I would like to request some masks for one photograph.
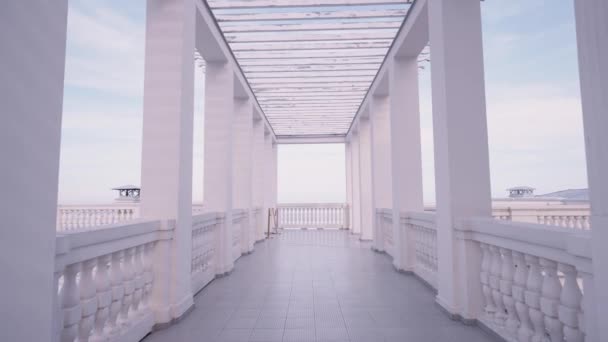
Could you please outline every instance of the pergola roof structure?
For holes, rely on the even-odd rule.
[[[209,5],[227,41],[243,71],[260,105],[277,136],[344,136],[376,75],[410,7],[412,0],[207,0]]]

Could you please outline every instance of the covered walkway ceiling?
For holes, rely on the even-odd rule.
[[[346,134],[353,119],[384,59],[410,7],[412,0],[207,0],[223,33],[277,136],[342,136]]]

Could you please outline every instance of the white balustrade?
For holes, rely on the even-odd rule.
[[[232,229],[232,254],[235,262],[242,254],[241,241],[241,236],[242,232],[241,225],[244,224],[246,218],[248,214],[248,211],[243,209],[236,209],[232,211],[233,228]]]
[[[154,322],[153,314],[148,304],[154,277],[152,267],[152,250],[156,241],[171,238],[171,231],[160,231],[160,221],[135,221],[129,224],[117,225],[91,231],[81,231],[62,233],[57,236],[56,270],[58,294],[59,298],[57,312],[62,312],[57,340],[64,342],[109,341],[136,341],[141,339],[152,330]]]
[[[392,209],[376,209],[376,224],[378,225],[377,229],[380,236],[378,237],[382,239],[385,252],[391,256],[394,256],[394,252],[393,250],[394,246],[393,233],[393,224]]]
[[[326,229],[344,229],[349,228],[348,215],[349,207],[345,204],[335,204],[331,203],[327,204],[282,204],[278,205],[279,217],[279,228],[284,229],[295,228]]]
[[[216,252],[215,241],[215,231],[220,228],[223,220],[218,213],[206,213],[193,216],[192,223],[192,260],[191,267],[192,287],[195,294],[206,286],[215,276],[215,256]]]
[[[557,229],[534,224],[503,222],[486,219],[473,219],[466,229],[474,241],[478,241],[482,256],[480,277],[484,307],[483,313],[479,320],[507,340],[520,342],[539,341],[561,342],[566,341],[584,341],[586,328],[585,319],[588,326],[593,326],[594,317],[584,317],[584,295],[586,287],[592,288],[591,262],[589,253],[590,235],[582,232],[574,232],[570,229]]]
[[[418,275],[422,279],[433,287],[437,289],[437,274],[438,270],[437,247],[437,234],[435,214],[428,212],[409,212],[401,214],[401,226],[409,231],[414,249],[414,273]]]
[[[588,205],[580,204],[576,204],[542,205],[544,204],[532,205],[528,205],[520,207],[515,206],[511,207],[497,207],[493,208],[492,216],[496,219],[506,221],[536,223],[550,226],[554,226],[584,230],[590,230],[590,225],[589,220],[590,210]]]

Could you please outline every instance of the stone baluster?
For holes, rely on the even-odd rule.
[[[560,303],[558,311],[558,316],[564,327],[563,331],[565,340],[568,342],[584,342],[584,336],[579,325],[579,317],[581,310],[582,293],[577,281],[577,271],[573,266],[560,263],[558,267],[560,271],[564,274],[564,282],[560,297]]]
[[[124,288],[121,261],[124,256],[124,251],[117,251],[112,254],[112,257],[110,271],[110,277],[112,296],[112,301],[110,307],[108,326],[109,326],[109,331],[111,335],[115,335],[119,334],[120,328],[117,322],[122,306],[124,294]]]
[[[544,273],[542,284],[540,304],[541,310],[544,315],[545,328],[551,342],[559,342],[563,341],[563,326],[558,317],[558,311],[560,300],[561,288],[561,284],[558,278],[557,271],[557,262],[547,259],[541,258],[540,263]]]
[[[540,309],[541,288],[543,280],[538,257],[529,255],[525,255],[525,260],[529,267],[528,277],[526,282],[525,303],[529,308],[530,319],[534,328],[534,332],[531,341],[535,342],[539,342],[543,341],[545,334],[545,327],[542,313]]]
[[[64,269],[60,270],[55,270],[54,274],[53,285],[54,285],[53,292],[53,323],[52,342],[58,342],[60,338],[63,327],[63,310],[62,306],[63,294],[63,285],[61,288],[59,285],[60,280],[64,273]]]
[[[480,248],[482,252],[482,261],[481,266],[480,279],[482,286],[482,290],[484,297],[484,311],[487,318],[493,317],[495,310],[493,300],[489,283],[489,275],[490,265],[491,259],[488,245],[484,243],[480,243]]]
[[[63,328],[61,334],[61,342],[74,342],[78,335],[78,329],[81,317],[82,317],[82,309],[80,303],[80,290],[76,279],[81,267],[80,262],[67,266],[64,275],[64,280],[62,292]]]
[[[502,299],[507,313],[507,317],[505,327],[510,336],[516,336],[519,325],[519,320],[516,313],[515,306],[515,301],[512,294],[513,281],[515,269],[511,251],[501,247],[500,252],[503,256],[500,281],[500,291],[502,295]]]
[[[513,281],[512,292],[513,299],[515,300],[515,307],[519,321],[519,327],[516,336],[516,340],[522,342],[529,342],[533,334],[532,325],[529,314],[529,309],[525,301],[525,296],[526,284],[528,277],[528,267],[524,259],[524,255],[519,252],[513,251],[512,254],[515,270]]]
[[[107,254],[99,258],[95,278],[97,297],[97,310],[95,318],[95,324],[91,341],[100,342],[105,341],[106,330],[105,328],[109,315],[110,307],[112,300],[112,293],[110,285],[110,278],[108,272],[111,255]]]
[[[96,286],[93,277],[93,270],[97,265],[97,258],[92,258],[94,259],[87,260],[82,263],[82,271],[80,277],[80,298],[82,310],[82,317],[79,326],[79,335],[78,342],[88,342],[92,331],[95,319],[95,315],[97,311],[97,305]]]
[[[133,296],[133,311],[141,315],[140,309],[140,305],[142,297],[144,285],[144,268],[142,260],[143,256],[143,245],[135,247],[135,252],[133,256],[133,267],[135,278],[135,288]]]
[[[122,264],[122,269],[124,289],[124,296],[120,314],[119,317],[121,325],[126,327],[130,325],[130,309],[132,305],[133,301],[134,283],[134,273],[132,269],[132,261],[134,252],[134,248],[130,248],[125,251],[125,253]]]
[[[149,300],[151,293],[154,274],[153,273],[152,259],[152,255],[155,243],[151,242],[144,245],[143,256],[143,276],[144,282],[142,300],[142,305],[145,311],[149,306]]]
[[[503,327],[505,322],[506,316],[506,312],[500,291],[500,275],[502,267],[502,258],[499,249],[495,246],[490,245],[489,249],[492,256],[492,261],[490,267],[490,272],[489,281],[496,310],[494,316],[494,323],[499,327]]]

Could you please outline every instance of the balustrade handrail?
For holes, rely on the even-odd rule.
[[[454,228],[466,238],[501,247],[505,247],[519,252],[532,254],[562,263],[571,264],[584,271],[591,272],[591,235],[589,231],[583,231],[560,227],[551,227],[540,224],[503,221],[499,221],[487,218],[475,218],[464,220]]]
[[[435,230],[437,229],[436,224],[436,212],[402,212],[401,215],[401,220],[403,223],[407,223],[423,227],[428,229]]]

